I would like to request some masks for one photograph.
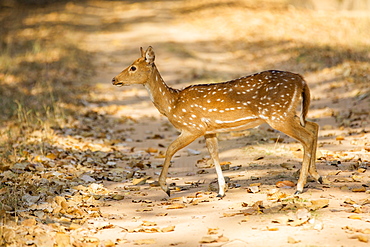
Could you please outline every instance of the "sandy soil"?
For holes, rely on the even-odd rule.
[[[103,218],[90,220],[88,224],[97,231],[94,236],[102,240],[112,240],[119,246],[131,246],[137,244],[146,244],[150,246],[368,246],[370,237],[369,176],[367,170],[370,161],[369,144],[369,97],[364,92],[337,75],[347,68],[345,62],[335,66],[312,70],[293,62],[296,52],[287,52],[299,48],[298,39],[309,48],[309,40],[315,32],[309,26],[316,17],[323,21],[328,20],[324,12],[289,10],[280,7],[278,3],[271,2],[271,7],[260,6],[247,1],[240,5],[236,2],[216,3],[209,1],[190,1],[185,4],[181,1],[155,2],[141,2],[136,3],[124,2],[91,2],[86,10],[94,14],[86,22],[92,21],[101,30],[87,34],[83,48],[95,54],[95,63],[99,69],[93,79],[96,89],[91,95],[86,106],[117,121],[113,131],[122,130],[123,140],[114,147],[141,160],[144,164],[135,176],[147,178],[143,184],[133,185],[133,179],[116,182],[103,182],[106,188],[124,193],[124,200],[104,202],[101,206]],[[219,135],[221,160],[230,163],[224,175],[230,178],[229,189],[225,198],[216,198],[210,184],[216,177],[215,171],[207,161],[209,157],[203,139],[199,139],[177,154],[171,167],[168,182],[173,185],[173,194],[170,199],[159,188],[151,185],[158,178],[165,148],[179,134],[153,106],[144,87],[116,88],[111,85],[111,78],[117,74],[139,56],[139,48],[152,45],[156,52],[156,64],[169,85],[179,88],[192,83],[228,80],[266,69],[290,70],[303,74],[311,87],[313,101],[309,116],[320,125],[318,160],[318,172],[324,176],[326,184],[322,185],[310,180],[303,195],[293,197],[294,188],[277,188],[275,182],[286,180],[296,182],[295,174],[301,163],[300,145],[290,138],[264,125],[256,129]],[[295,20],[299,21],[305,18],[311,18],[306,27],[295,25],[285,26]],[[329,29],[334,23],[327,21],[328,37],[324,36],[323,43],[335,37]],[[126,160],[117,165],[125,169],[128,165]],[[337,33],[338,45],[345,34]],[[267,23],[276,23],[276,27],[268,27]],[[319,205],[314,211],[312,206],[316,201]],[[342,18],[339,13],[333,19]],[[313,60],[312,66],[320,66]],[[150,147],[154,152],[148,153]]]

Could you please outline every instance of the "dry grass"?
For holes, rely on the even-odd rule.
[[[40,7],[31,5],[7,6],[2,4],[0,14],[0,24],[1,28],[0,43],[0,171],[4,172],[12,169],[15,173],[7,173],[2,177],[5,182],[0,185],[1,194],[0,213],[2,220],[6,218],[3,210],[15,212],[25,207],[23,196],[27,193],[38,193],[38,184],[29,173],[16,173],[17,165],[34,162],[34,154],[45,154],[50,149],[51,137],[54,133],[53,129],[66,125],[73,119],[74,111],[83,108],[81,101],[88,91],[87,80],[93,71],[90,62],[91,56],[78,47],[82,30],[77,31],[73,22],[73,14],[66,19],[66,13],[60,12],[62,10],[66,11],[67,4],[60,4]]]
[[[1,151],[0,162],[6,167],[17,161],[16,157],[26,144],[30,134],[36,131],[43,132],[45,139],[50,132],[50,128],[59,126],[66,123],[71,113],[69,109],[73,106],[81,106],[79,100],[87,91],[86,80],[91,74],[90,55],[80,49],[77,44],[81,38],[81,33],[76,31],[72,24],[65,20],[65,14],[57,12],[65,5],[54,5],[43,8],[32,6],[4,6],[0,14],[1,29],[0,78],[0,121],[4,124],[0,125],[0,141]]]

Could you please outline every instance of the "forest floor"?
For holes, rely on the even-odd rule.
[[[188,1],[80,1],[18,8],[10,2],[2,3],[0,11],[1,32],[0,109],[0,182],[0,246],[236,246],[368,246],[370,239],[370,149],[370,50],[369,15],[364,11],[343,11],[299,9],[282,1],[232,1],[192,0]],[[140,56],[140,47],[146,49],[150,44],[156,52],[156,64],[165,81],[174,88],[181,88],[190,84],[221,82],[268,69],[287,70],[303,75],[310,87],[312,100],[308,118],[320,125],[317,156],[317,169],[324,179],[324,184],[318,184],[310,178],[302,195],[294,196],[295,184],[302,159],[302,148],[298,142],[265,125],[249,130],[218,134],[220,155],[229,188],[224,198],[217,198],[216,175],[202,138],[175,154],[167,180],[173,194],[169,197],[156,185],[166,148],[179,133],[153,105],[145,88],[138,86],[116,88],[110,80]]]

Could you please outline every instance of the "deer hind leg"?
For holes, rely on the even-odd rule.
[[[217,134],[207,134],[206,136],[205,134],[206,145],[210,154],[212,160],[215,167],[218,179],[219,190],[218,197],[224,197],[225,195],[225,188],[226,186],[224,177],[222,173],[222,171],[219,160],[218,149],[218,141],[216,135]]]
[[[305,128],[307,129],[312,133],[313,133],[314,138],[312,152],[311,160],[310,161],[309,174],[316,179],[319,183],[323,183],[322,177],[318,174],[316,167],[316,159],[317,143],[318,135],[319,125],[313,122],[307,121],[306,122]]]
[[[317,139],[318,125],[312,122],[307,122],[305,127],[301,126],[297,120],[293,117],[285,120],[284,124],[278,123],[269,123],[272,127],[288,135],[297,140],[302,144],[304,152],[302,166],[298,180],[296,194],[299,194],[303,192],[303,189],[307,179],[308,174],[312,175],[316,179],[320,182],[323,181],[318,173],[317,173],[315,164],[316,156]]]
[[[176,152],[185,147],[191,143],[201,135],[192,133],[187,131],[182,131],[182,133],[171,143],[167,149],[165,157],[165,159],[161,173],[159,177],[159,184],[163,191],[167,193],[168,196],[170,196],[170,190],[167,185],[166,180],[171,159]]]

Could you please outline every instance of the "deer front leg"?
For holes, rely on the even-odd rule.
[[[168,196],[170,196],[170,190],[167,185],[166,180],[171,159],[176,152],[181,149],[188,145],[201,135],[188,132],[189,131],[182,131],[182,133],[171,143],[167,149],[165,157],[165,159],[161,173],[159,177],[159,184],[163,191],[167,193]]]
[[[217,134],[207,134],[206,136],[205,134],[206,145],[210,154],[212,160],[215,167],[218,178],[219,192],[217,196],[220,197],[224,197],[225,195],[225,181],[220,164],[219,160],[218,149],[218,141],[216,135]]]

